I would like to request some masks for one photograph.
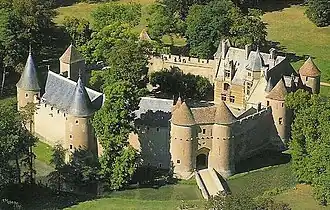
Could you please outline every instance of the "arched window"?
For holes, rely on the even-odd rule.
[[[224,83],[224,90],[226,91],[230,89],[230,85],[228,83]]]

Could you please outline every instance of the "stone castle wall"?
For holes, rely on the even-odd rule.
[[[40,138],[40,140],[44,142],[53,146],[59,143],[64,146],[65,140],[65,130],[66,114],[62,112],[54,107],[51,106],[44,103],[40,103],[37,107],[37,111],[35,112],[34,119],[34,128],[36,133]]]
[[[209,60],[205,59],[201,59],[189,57],[180,56],[176,55],[169,55],[163,54],[159,56],[154,56],[149,59],[149,73],[159,71],[164,68],[168,69],[171,67],[178,67],[182,72],[186,74],[190,73],[190,74],[203,76],[207,78],[212,82],[214,81],[216,61],[211,59]]]

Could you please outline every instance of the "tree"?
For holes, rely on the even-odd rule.
[[[64,19],[64,23],[63,24],[67,33],[69,34],[70,38],[72,43],[79,48],[80,47],[86,43],[91,39],[92,29],[91,29],[89,21],[83,18],[79,19],[75,17],[66,16]]]
[[[221,39],[229,38],[236,47],[244,47],[245,44],[252,44],[263,45],[266,41],[266,28],[260,17],[260,12],[252,9],[247,16],[229,0],[219,0],[217,1],[212,1],[206,5],[193,5],[190,9],[186,21],[186,36],[190,49],[190,55],[202,58],[211,58],[215,52]]]
[[[152,4],[149,9],[148,11],[149,15],[148,22],[148,30],[149,34],[153,40],[155,40],[159,41],[162,39],[164,35],[168,35],[172,38],[173,35],[178,34],[184,34],[184,23],[175,13],[171,13],[165,5],[159,4]],[[172,41],[172,46],[173,44],[173,39],[171,39]]]
[[[50,184],[59,192],[62,190],[62,187],[65,181],[64,171],[63,170],[65,167],[65,149],[61,146],[63,145],[55,145],[52,149],[53,152],[51,158],[50,163],[55,167],[55,171],[51,172],[48,176]]]
[[[317,26],[322,27],[330,25],[330,5],[328,0],[308,0],[308,6],[306,12],[308,18],[317,25]]]
[[[137,25],[140,23],[141,13],[141,5],[139,4],[134,3],[124,4],[113,2],[112,3],[108,3],[97,7],[92,13],[93,22],[93,26],[97,31],[102,29],[107,26],[116,22],[129,24],[132,27]]]
[[[211,95],[213,89],[212,85],[207,78],[197,75],[187,74],[183,74],[180,70],[173,68],[169,70],[165,69],[161,71],[153,72],[150,76],[150,83],[154,86],[160,85],[158,90],[162,93],[167,97],[171,98],[171,97],[180,95],[186,98],[191,98],[197,100],[202,100],[200,99],[208,100]]]
[[[329,121],[330,115],[330,101],[318,95],[307,96],[303,91],[298,91],[295,93],[289,94],[286,99],[286,103],[289,108],[293,109],[295,118],[292,125],[292,139],[289,146],[292,157],[292,165],[293,171],[299,182],[303,182],[308,184],[312,184],[315,197],[322,205],[328,205],[330,198],[329,190],[330,182],[330,140],[329,131],[330,125]],[[300,101],[296,101],[296,99],[301,99]]]

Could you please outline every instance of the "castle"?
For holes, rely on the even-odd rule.
[[[136,114],[135,125],[137,132],[129,134],[129,141],[132,146],[140,151],[144,165],[168,169],[172,167],[176,176],[185,179],[191,177],[196,169],[210,168],[225,177],[235,174],[235,164],[240,161],[267,149],[283,150],[290,136],[291,112],[285,107],[285,95],[298,89],[305,89],[313,93],[319,93],[320,87],[320,72],[310,57],[297,74],[285,57],[277,55],[275,50],[271,49],[269,53],[261,53],[258,48],[255,52],[248,45],[243,49],[231,47],[228,40],[221,42],[213,59],[207,60],[171,55],[163,55],[151,58],[149,66],[150,72],[173,66],[179,68],[185,73],[191,73],[207,77],[214,85],[214,102],[194,102],[180,98],[175,101],[171,100],[148,97],[142,97]],[[41,89],[31,53],[30,51],[25,68],[17,85],[18,110],[22,109],[28,103],[37,103],[37,110],[34,114],[32,132],[43,141],[51,145],[60,144],[69,151],[83,147],[102,155],[102,149],[94,135],[91,119],[96,111],[102,107],[104,98],[103,94],[83,86],[86,80],[85,62],[74,46],[70,45],[60,59],[59,74],[49,70],[45,87]]]
[[[136,111],[136,119],[135,123],[139,133],[130,135],[130,144],[140,151],[145,165],[166,168],[173,167],[176,176],[186,179],[192,176],[195,169],[211,168],[226,178],[235,173],[235,164],[266,149],[285,150],[285,143],[289,140],[292,115],[285,105],[285,97],[289,92],[293,92],[299,89],[304,89],[314,93],[319,93],[320,87],[320,72],[313,62],[311,58],[306,61],[297,74],[285,57],[277,55],[275,50],[271,49],[269,53],[261,53],[258,49],[253,52],[248,44],[243,50],[230,46],[229,40],[225,40],[220,43],[217,51],[214,55],[214,59],[207,60],[173,55],[162,55],[150,58],[149,71],[156,71],[164,68],[177,67],[185,73],[190,73],[207,77],[214,85],[214,102],[191,103],[180,98],[173,104],[173,100],[151,98],[147,97],[141,99],[140,109]]]
[[[33,117],[32,123],[32,133],[39,137],[41,141],[51,145],[60,144],[68,151],[72,151],[81,147],[97,152],[100,147],[94,135],[91,120],[94,113],[101,108],[104,98],[103,94],[88,88],[85,88],[84,83],[86,74],[85,67],[85,61],[73,45],[70,45],[60,58],[59,74],[52,71],[48,71],[45,88],[40,87],[40,83],[32,56],[31,51],[28,56],[25,67],[20,79],[17,84],[17,90],[18,110],[23,109],[28,103],[32,103],[36,104],[36,110]]]

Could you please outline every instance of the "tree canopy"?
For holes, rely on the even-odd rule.
[[[317,25],[317,26],[322,27],[330,25],[330,4],[328,0],[308,0],[307,8],[306,13],[308,18]]]
[[[292,139],[289,146],[292,157],[292,164],[293,170],[299,182],[302,182],[312,184],[315,197],[321,204],[326,205],[330,202],[330,194],[329,190],[330,182],[330,123],[329,121],[330,117],[330,102],[329,100],[318,95],[310,95],[302,90],[299,90],[294,93],[289,94],[286,99],[286,103],[288,107],[294,110],[295,119],[292,125]]]

